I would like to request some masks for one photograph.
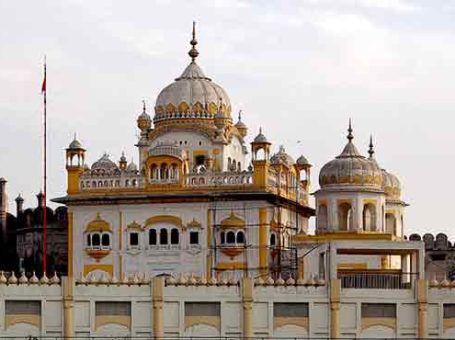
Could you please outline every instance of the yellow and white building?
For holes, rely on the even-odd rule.
[[[401,186],[397,177],[379,167],[370,141],[369,157],[363,156],[353,143],[353,131],[349,124],[347,143],[340,155],[323,166],[319,175],[319,189],[314,193],[316,210],[309,205],[311,165],[303,155],[295,161],[281,146],[276,153],[261,129],[250,145],[245,142],[248,131],[240,116],[234,124],[231,103],[226,91],[204,74],[197,63],[196,39],[193,31],[191,62],[179,77],[157,96],[153,119],[144,107],[137,120],[140,136],[137,143],[139,163],[127,162],[123,155],[117,163],[104,155],[90,166],[85,162],[86,151],[78,140],[72,141],[66,151],[67,196],[54,200],[68,206],[68,277],[0,275],[0,336],[109,337],[224,337],[239,338],[268,337],[307,338],[449,338],[455,336],[455,282],[425,280],[423,242],[405,240],[404,235],[404,212],[406,204],[401,198]],[[316,214],[316,232],[309,235],[308,220]]]
[[[208,276],[227,270],[241,275],[246,272],[266,274],[279,263],[277,249],[288,249],[293,235],[307,232],[308,220],[315,213],[308,203],[311,164],[302,156],[296,161],[286,153],[284,147],[272,155],[272,145],[261,131],[249,146],[245,140],[249,131],[239,115],[238,121],[234,123],[230,98],[225,90],[204,74],[197,62],[196,40],[193,32],[192,47],[189,53],[191,61],[182,74],[160,92],[156,100],[153,119],[147,112],[145,106],[136,120],[140,135],[137,145],[139,163],[127,162],[124,156],[116,163],[106,154],[90,166],[85,163],[86,151],[76,138],[66,150],[68,181],[67,196],[54,201],[68,205],[70,226],[69,231],[72,244],[70,274],[130,276],[138,272],[147,272],[152,276],[164,273],[190,272]],[[296,261],[287,256],[289,270],[296,266]]]

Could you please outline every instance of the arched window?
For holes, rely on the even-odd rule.
[[[231,162],[232,162],[230,157],[228,157],[227,168],[228,171],[232,170],[231,169]]]
[[[168,233],[167,229],[162,228],[160,231],[160,244],[163,245],[167,245],[168,243]]]
[[[95,247],[99,247],[101,244],[100,234],[96,233],[92,234],[92,246]]]
[[[390,213],[386,213],[386,232],[389,234],[396,235],[396,219],[394,214]]]
[[[263,148],[259,148],[261,149],[256,150],[255,155],[255,159],[258,160],[265,160],[266,158],[265,154],[265,150]]]
[[[232,231],[228,231],[226,237],[226,243],[229,244],[235,244],[236,240],[235,233]]]
[[[319,229],[327,229],[327,225],[328,223],[327,218],[328,220],[328,214],[327,205],[325,204],[320,204],[318,208],[317,223]]]
[[[221,244],[225,244],[226,240],[225,239],[225,233],[223,230],[220,234],[220,242]]]
[[[168,179],[168,168],[166,164],[164,162],[161,166],[160,171],[160,179]]]
[[[156,245],[157,243],[157,233],[155,229],[150,229],[149,232],[149,245]]]
[[[171,231],[171,244],[174,245],[178,245],[179,243],[179,233],[178,229],[174,228]]]
[[[91,239],[91,234],[87,234],[86,237],[87,246],[90,247],[91,247],[92,244]]]
[[[352,218],[353,220],[351,205],[348,203],[343,203],[338,206],[338,222],[339,230],[342,231],[347,231],[351,229],[352,225]]]
[[[110,235],[106,233],[103,233],[102,236],[102,246],[105,247],[110,247]]]
[[[374,205],[370,203],[365,205],[364,204],[363,213],[363,230],[366,231],[376,231],[376,210]]]
[[[153,179],[157,179],[158,176],[156,164],[152,164],[150,168],[150,178]]]
[[[237,171],[239,171],[240,173],[241,169],[241,164],[239,161],[237,164]]]
[[[245,242],[245,236],[243,231],[238,231],[236,237],[237,244],[244,244]]]
[[[274,233],[273,232],[270,236],[270,242],[269,242],[272,247],[276,246],[276,234]]]

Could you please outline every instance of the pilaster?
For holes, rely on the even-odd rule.
[[[241,287],[242,291],[243,315],[243,338],[253,338],[253,279],[250,277],[242,277],[242,283]]]
[[[163,338],[164,334],[163,323],[163,315],[164,293],[164,278],[157,276],[153,278],[152,285],[152,293],[153,315],[152,326],[154,339],[159,339]]]

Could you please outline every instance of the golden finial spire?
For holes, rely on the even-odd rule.
[[[368,152],[369,156],[370,159],[374,158],[374,156],[375,150],[374,152],[373,138],[371,134],[370,137],[369,148]]]
[[[192,62],[195,62],[196,57],[200,54],[199,53],[195,47],[197,44],[198,43],[196,39],[196,31],[195,27],[196,23],[197,22],[193,21],[192,40],[191,39],[190,43],[192,46],[192,47],[188,53],[192,60]]]
[[[353,131],[351,122],[351,118],[349,118],[349,122],[348,131],[347,139],[348,139],[350,143],[354,137],[352,133]]]

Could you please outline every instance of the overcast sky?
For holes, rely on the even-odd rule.
[[[276,150],[281,143],[295,157],[302,153],[313,163],[312,190],[318,189],[318,173],[321,166],[341,152],[344,145],[348,118],[352,116],[356,146],[366,154],[369,135],[374,134],[377,159],[381,166],[398,175],[403,183],[404,199],[411,204],[407,210],[406,233],[443,232],[455,239],[452,216],[455,187],[453,176],[455,166],[454,151],[455,2],[451,0],[406,1],[402,0],[341,0],[249,1],[245,0],[179,1],[104,1],[70,0],[18,1],[0,0],[0,176],[7,178],[11,202],[20,191],[29,206],[36,206],[35,195],[41,187],[41,174],[42,98],[40,94],[43,55],[47,54],[48,68],[49,163],[49,197],[64,196],[66,187],[64,151],[75,132],[87,150],[89,164],[107,152],[117,161],[122,151],[137,161],[136,142],[136,117],[140,112],[143,98],[151,108],[160,90],[181,73],[187,64],[192,21],[197,20],[199,64],[208,76],[225,88],[230,97],[234,112],[242,109],[252,139],[261,125]]]

